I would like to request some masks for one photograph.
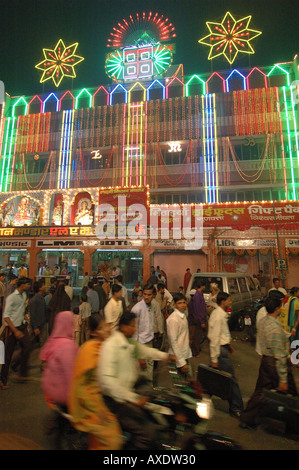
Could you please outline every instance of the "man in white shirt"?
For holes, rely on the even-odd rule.
[[[166,320],[169,345],[170,346],[169,353],[176,356],[176,365],[179,373],[186,377],[192,375],[191,367],[188,361],[192,354],[189,343],[189,334],[188,323],[186,315],[187,307],[186,297],[181,293],[177,294],[173,298],[175,309]]]
[[[211,367],[227,372],[232,374],[232,386],[231,395],[229,399],[230,413],[233,416],[239,418],[243,408],[243,402],[241,392],[235,376],[232,362],[229,353],[234,355],[234,350],[230,344],[231,338],[227,320],[228,321],[226,309],[231,307],[232,301],[230,295],[224,292],[219,292],[216,300],[218,307],[212,311],[209,319],[208,330],[208,337],[210,341],[210,351]]]
[[[268,294],[272,291],[276,290],[281,292],[282,293],[286,296],[287,296],[287,291],[282,287],[280,287],[280,279],[278,278],[273,278],[273,287],[269,290]]]
[[[118,327],[119,321],[121,316],[124,312],[123,311],[123,305],[121,300],[122,296],[122,287],[117,284],[112,284],[112,296],[104,308],[104,313],[105,321],[109,324],[112,334]]]
[[[136,325],[137,329],[134,335],[134,339],[143,344],[152,347],[153,345],[155,325],[160,325],[159,319],[161,316],[161,311],[158,303],[152,303],[154,296],[154,286],[150,284],[146,284],[143,288],[143,299],[134,306],[131,311],[136,315]],[[145,365],[144,374],[148,380],[153,381],[153,361],[149,358],[148,358]],[[163,329],[160,328],[159,333],[163,334]]]
[[[138,364],[138,359],[152,358],[150,360],[168,360],[172,358],[169,355],[156,349],[145,346],[132,339],[136,329],[136,317],[134,313],[130,312],[126,312],[120,319],[119,324],[119,330],[115,331],[109,338],[104,341],[102,347],[98,365],[98,376],[100,388],[104,396],[106,404],[116,416],[122,428],[133,435],[132,444],[132,449],[137,450],[151,449],[152,447],[156,432],[143,409],[148,401],[150,397],[138,393],[138,389],[136,385],[140,372]]]

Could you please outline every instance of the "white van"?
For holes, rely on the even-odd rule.
[[[191,278],[186,293],[187,300],[189,301],[190,297],[190,291],[196,289],[197,281],[201,281],[206,286],[203,292],[206,302],[211,291],[210,286],[211,282],[217,284],[220,291],[224,291],[230,294],[233,300],[232,307],[232,311],[229,320],[229,325],[230,329],[233,329],[239,325],[239,318],[245,311],[253,306],[254,302],[261,298],[261,291],[256,286],[251,275],[247,274],[227,273],[194,273]]]

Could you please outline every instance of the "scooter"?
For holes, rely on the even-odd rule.
[[[213,405],[211,399],[204,396],[200,385],[197,381],[189,380],[183,380],[180,378],[176,368],[169,366],[169,371],[172,377],[174,385],[174,389],[169,389],[158,387],[154,389],[151,397],[151,401],[145,408],[153,420],[155,420],[159,428],[156,441],[153,445],[153,449],[158,450],[240,450],[242,447],[229,437],[214,431],[208,431],[208,424],[213,412]]]

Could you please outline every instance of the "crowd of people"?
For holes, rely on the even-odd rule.
[[[167,278],[165,272],[158,267],[152,267],[150,277],[143,286],[136,282],[130,296],[120,273],[115,276],[112,283],[85,273],[79,305],[75,305],[73,291],[67,279],[53,279],[47,292],[42,278],[33,283],[31,293],[31,281],[26,277],[14,277],[5,283],[0,272],[0,303],[3,315],[2,338],[4,349],[0,379],[0,389],[5,390],[9,388],[8,380],[11,368],[15,373],[12,377],[12,382],[28,382],[28,361],[33,347],[39,347],[42,374],[41,387],[47,401],[58,404],[71,414],[74,427],[89,435],[89,449],[117,450],[123,448],[123,430],[129,432],[134,438],[131,443],[132,449],[150,449],[154,438],[155,428],[148,422],[145,408],[156,379],[154,371],[154,361],[174,361],[179,375],[185,380],[194,379],[196,371],[192,371],[190,358],[200,356],[200,336],[206,333],[209,339],[210,367],[231,373],[233,383],[229,404],[229,413],[239,419],[242,427],[253,427],[258,424],[262,390],[266,388],[273,388],[296,395],[296,388],[289,359],[290,351],[290,338],[298,338],[299,322],[299,288],[294,287],[286,303],[284,294],[277,286],[270,290],[265,301],[263,312],[259,312],[257,320],[257,351],[261,356],[261,365],[255,391],[245,408],[230,355],[234,353],[227,321],[227,309],[231,308],[232,300],[230,295],[219,290],[217,284],[211,284],[209,297],[206,301],[203,294],[205,287],[199,280],[187,301],[184,292],[187,282],[173,295],[167,290]],[[278,319],[283,305],[287,305],[289,315],[284,329]],[[18,354],[14,354],[17,343],[20,347]]]

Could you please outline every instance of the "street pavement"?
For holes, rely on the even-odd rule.
[[[50,411],[47,406],[40,388],[40,379],[41,375],[40,362],[38,357],[39,349],[33,349],[30,361],[30,374],[33,380],[25,384],[20,384],[9,381],[10,388],[6,390],[0,390],[0,450],[20,450],[24,449],[37,450],[52,450],[50,441],[45,432],[45,425],[50,415]],[[254,430],[244,430],[239,428],[238,421],[228,414],[228,402],[217,398],[213,396],[214,414],[208,425],[208,430],[222,433],[232,438],[241,445],[244,450],[299,450],[299,441],[293,436],[287,436],[283,433],[283,429],[268,429],[264,426]],[[232,357],[236,374],[244,400],[245,405],[254,390],[259,368],[259,358],[255,351],[254,345],[248,341],[243,340],[247,337],[241,332],[232,332],[232,344],[236,352]],[[171,381],[166,364],[160,363],[155,372],[158,386],[171,387]],[[196,370],[199,363],[209,364],[208,344],[207,340],[202,346],[202,350],[199,357],[191,359],[193,370]],[[294,375],[299,391],[299,369],[294,368]]]

